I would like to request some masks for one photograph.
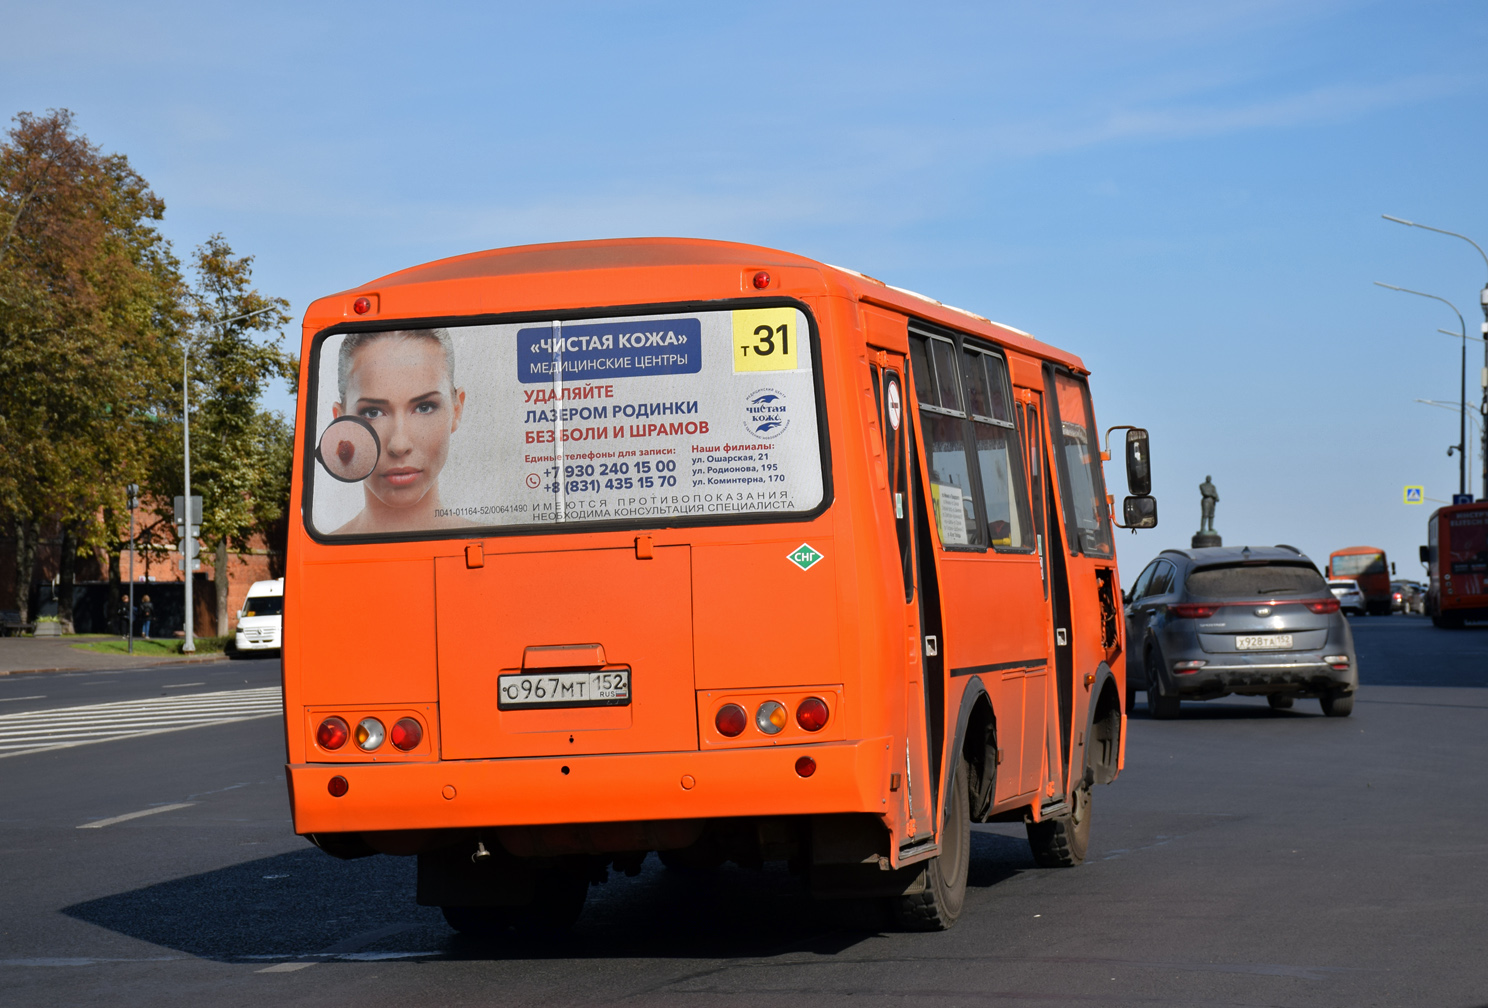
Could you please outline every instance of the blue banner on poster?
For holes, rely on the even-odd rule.
[[[525,328],[518,331],[518,375],[520,383],[552,383],[561,364],[561,380],[566,382],[628,377],[698,373],[701,369],[701,321],[695,317],[658,320],[622,320]]]

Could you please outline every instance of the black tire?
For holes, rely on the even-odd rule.
[[[970,801],[968,789],[968,775],[964,758],[957,761],[940,840],[940,854],[928,862],[924,869],[924,891],[892,899],[892,909],[899,928],[910,931],[939,931],[949,929],[961,915],[964,905],[969,867],[970,843]]]
[[[513,912],[519,908],[505,907],[462,906],[448,906],[440,908],[447,923],[451,928],[461,933],[476,936],[493,936],[504,932],[513,924]]]
[[[1147,651],[1145,664],[1147,680],[1147,707],[1149,714],[1153,719],[1168,720],[1177,718],[1180,714],[1181,704],[1179,696],[1167,694],[1164,686],[1161,671],[1162,660],[1153,648]]]
[[[1324,692],[1319,699],[1322,710],[1325,715],[1331,717],[1347,717],[1352,713],[1354,705],[1354,693],[1337,689]]]
[[[1274,710],[1287,710],[1292,708],[1294,703],[1294,696],[1291,694],[1273,693],[1267,696],[1267,700],[1270,707]]]
[[[1092,792],[1090,785],[1081,783],[1070,795],[1070,810],[1064,814],[1027,824],[1027,834],[1035,861],[1042,867],[1072,867],[1082,863],[1087,855],[1090,831]]]

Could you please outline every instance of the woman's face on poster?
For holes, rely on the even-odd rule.
[[[377,432],[383,449],[376,468],[363,486],[388,507],[410,507],[420,502],[435,485],[448,455],[450,435],[457,429],[464,404],[464,391],[453,388],[448,361],[440,344],[434,340],[387,337],[369,342],[354,351],[343,402],[334,404],[334,416],[357,416],[369,422]]]

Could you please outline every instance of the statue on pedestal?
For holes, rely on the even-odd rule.
[[[1214,519],[1215,507],[1219,500],[1219,496],[1210,476],[1206,475],[1204,481],[1199,487],[1201,498],[1201,527],[1191,540],[1194,548],[1222,546],[1221,538],[1214,528]]]

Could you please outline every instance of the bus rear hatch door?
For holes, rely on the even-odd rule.
[[[638,559],[634,549],[601,549],[509,554],[484,553],[484,566],[468,567],[465,554],[436,558],[436,605],[441,757],[448,760],[694,750],[698,748],[693,661],[690,559],[688,546],[655,547],[651,559]]]

